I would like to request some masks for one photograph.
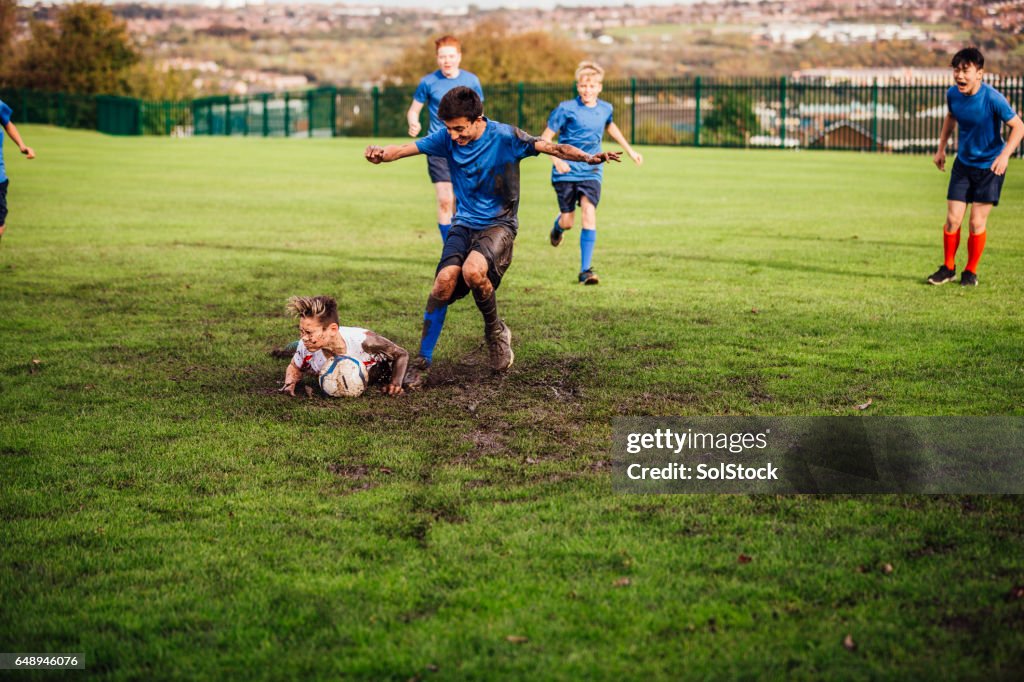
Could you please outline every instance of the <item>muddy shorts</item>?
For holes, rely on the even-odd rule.
[[[476,251],[485,257],[488,265],[487,276],[496,291],[499,287],[503,276],[510,264],[512,259],[515,234],[511,229],[501,226],[492,227],[482,230],[472,230],[461,225],[453,225],[446,240],[435,275],[445,267],[453,265],[462,266],[471,252]],[[455,290],[449,302],[457,300],[467,295],[471,291],[464,278],[459,276]]]
[[[432,183],[444,182],[451,183],[451,178],[447,159],[445,157],[431,156],[427,156],[428,173]]]

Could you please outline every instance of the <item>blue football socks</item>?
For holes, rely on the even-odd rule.
[[[429,296],[424,318],[423,332],[419,350],[419,355],[432,363],[432,355],[441,333],[446,315],[447,307],[435,298]]]
[[[553,231],[560,234],[565,231],[560,227],[560,214],[554,219]]]
[[[581,270],[581,272],[591,269],[592,258],[596,240],[596,230],[590,229],[581,229],[580,234]]]

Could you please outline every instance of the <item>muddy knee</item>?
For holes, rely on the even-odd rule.
[[[438,300],[445,301],[449,300],[454,293],[460,273],[460,268],[457,266],[450,266],[441,270],[437,275],[431,291],[431,296]]]

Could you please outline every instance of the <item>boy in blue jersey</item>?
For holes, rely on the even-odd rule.
[[[557,135],[560,142],[570,144],[590,153],[601,153],[601,140],[606,130],[638,166],[643,162],[642,156],[634,151],[613,120],[612,104],[597,98],[601,94],[604,70],[594,62],[582,62],[577,69],[575,75],[578,98],[561,102],[550,114],[542,139],[550,141]],[[553,158],[552,182],[557,198],[560,212],[549,235],[552,246],[558,246],[562,241],[564,231],[573,228],[576,205],[581,207],[582,221],[580,240],[581,266],[578,281],[589,286],[600,282],[592,267],[592,257],[596,241],[596,209],[600,200],[603,167],[571,162]]]
[[[423,77],[420,81],[407,114],[408,135],[415,138],[421,131],[419,116],[424,105],[428,105],[429,119],[428,136],[445,128],[437,115],[438,107],[443,96],[452,89],[459,86],[469,87],[477,93],[482,101],[484,97],[480,81],[474,74],[460,69],[461,59],[461,45],[457,38],[449,35],[435,40],[436,56],[439,69]],[[455,200],[447,160],[440,156],[427,156],[428,173],[436,190],[438,227],[443,243],[451,226]]]
[[[27,159],[35,159],[35,154],[33,149],[25,145],[16,126],[11,120],[13,109],[0,99],[0,124]],[[2,149],[3,135],[0,133],[0,238],[1,240],[6,228],[7,204],[6,200],[9,183],[5,168]]]
[[[938,149],[932,160],[940,171],[945,171],[946,147],[955,126],[959,126],[958,148],[947,191],[947,216],[943,231],[944,263],[927,280],[930,284],[940,285],[955,279],[955,256],[960,240],[960,231],[968,203],[972,205],[969,222],[968,259],[959,281],[962,286],[978,285],[977,269],[985,244],[987,218],[993,206],[998,205],[1001,190],[1010,157],[1024,138],[1024,123],[1003,95],[983,81],[984,56],[977,48],[966,48],[956,53],[951,61],[955,83],[947,92],[948,112],[941,130]],[[1004,145],[1001,132],[1004,124],[1008,124],[1011,132]]]
[[[523,158],[544,153],[568,160],[594,164],[620,160],[617,153],[590,154],[567,144],[556,144],[530,135],[514,127],[485,118],[480,97],[469,87],[456,87],[443,97],[437,113],[446,128],[416,142],[384,147],[372,145],[365,149],[365,158],[376,165],[423,153],[446,158],[451,174],[457,210],[437,268],[434,283],[427,301],[419,354],[410,364],[405,379],[407,388],[419,388],[425,381],[440,330],[437,311],[471,292],[482,315],[492,370],[505,371],[514,361],[509,328],[498,315],[495,292],[511,262],[515,237],[518,229],[519,163]]]

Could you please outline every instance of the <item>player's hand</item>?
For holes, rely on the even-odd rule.
[[[592,155],[585,161],[591,165],[598,165],[605,162],[611,161],[620,162],[621,152],[602,152],[596,155]]]
[[[409,123],[408,132],[409,137],[416,137],[420,132],[422,128],[421,124],[418,121]]]
[[[295,398],[295,384],[291,384],[286,383],[278,391],[278,392]]]
[[[376,164],[381,164],[384,160],[384,148],[377,145],[371,145],[366,148],[364,155],[369,162]]]
[[[25,146],[19,151],[26,156],[26,158],[30,160],[35,158],[35,152],[31,147]]]
[[[637,166],[641,166],[643,163],[643,159],[642,155],[634,151],[629,155],[633,161]]]
[[[933,162],[939,170],[944,172],[945,170],[946,153],[944,149],[937,151],[933,158]]]
[[[382,392],[388,395],[394,396],[403,394],[404,390],[401,385],[396,385],[390,383],[382,386]]]
[[[565,161],[561,159],[555,158],[553,161],[553,165],[557,174],[564,174],[570,172],[571,168],[569,164]]]
[[[1001,154],[991,165],[990,169],[995,175],[1000,176],[1004,175],[1007,169],[1009,158]]]

